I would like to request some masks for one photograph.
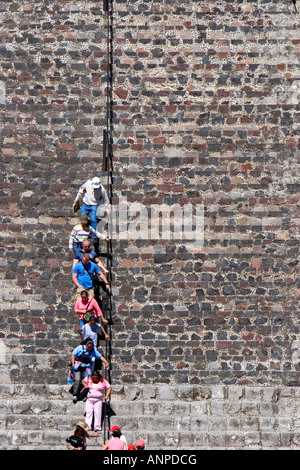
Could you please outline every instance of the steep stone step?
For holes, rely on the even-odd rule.
[[[200,359],[194,362],[194,368],[179,359],[173,362],[157,360],[153,361],[143,356],[138,357],[126,356],[126,363],[115,362],[113,353],[111,364],[111,374],[115,384],[142,384],[146,385],[157,384],[184,384],[188,383],[193,386],[211,386],[224,377],[224,371],[219,366],[210,371],[204,369]],[[39,384],[56,384],[65,385],[67,377],[72,348],[69,348],[68,353],[64,351],[60,354],[25,354],[18,351],[14,354],[0,354],[0,383]],[[269,370],[260,370],[252,374],[243,370],[231,370],[231,384],[248,383],[254,386],[261,386],[268,380],[276,386],[279,381],[291,387],[299,386],[299,375],[297,371],[275,369],[275,371]],[[99,349],[109,360],[109,351],[104,348]]]
[[[27,386],[34,384],[47,385],[51,384],[54,385],[65,385],[69,369],[69,365],[71,358],[71,354],[72,348],[69,353],[57,354],[27,354],[21,353],[0,355],[0,384],[8,384],[12,383],[19,384],[27,384]]]
[[[17,430],[10,430],[5,432],[1,431],[0,436],[1,441],[0,450],[66,450],[66,440],[70,430],[74,429],[76,420],[74,420],[73,426],[68,430],[63,431],[58,429],[53,428],[52,430],[41,428],[33,430],[25,430],[21,429]],[[87,442],[88,450],[92,448],[99,449],[102,447],[104,440],[102,434],[99,437],[89,438]]]
[[[227,449],[297,448],[300,443],[300,419],[297,412],[300,402],[299,388],[251,387],[220,386],[204,387],[189,385],[151,385],[143,386],[113,385],[111,404],[113,414],[106,426],[119,425],[127,439],[128,444],[140,438],[146,440],[148,450]],[[69,391],[69,385],[36,384],[24,385],[12,384],[0,384],[0,392],[2,399],[2,408],[0,414],[1,431],[0,435],[1,449],[66,449],[66,436],[74,429],[76,421],[84,418],[85,405],[81,402],[73,405]],[[99,437],[89,437],[88,442],[88,449],[100,449],[106,437],[103,432]]]
[[[33,384],[29,385],[11,384],[0,384],[0,392],[2,399],[2,407],[0,413],[0,421],[1,425],[0,440],[1,440],[0,449],[19,450],[61,450],[66,448],[66,438],[74,428],[77,421],[84,419],[85,405],[83,402],[78,402],[74,405],[72,401],[72,397],[69,392],[70,384],[63,385]],[[89,447],[94,446],[101,448],[104,439],[103,434],[98,437],[90,439]]]

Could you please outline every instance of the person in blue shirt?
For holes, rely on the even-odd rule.
[[[100,359],[104,364],[106,369],[110,366],[104,356],[97,351],[94,347],[93,341],[88,338],[84,343],[86,344],[81,344],[74,349],[71,354],[71,365],[73,372],[74,377],[73,390],[73,403],[77,403],[77,398],[81,381],[85,378],[87,374],[91,374],[94,369],[95,361],[96,359]]]
[[[91,261],[98,265],[98,267],[102,269],[105,273],[108,273],[108,271],[100,260],[98,256],[95,251],[91,249],[90,239],[87,239],[82,242],[82,247],[78,252],[78,253],[74,255],[73,267],[81,260],[82,256],[84,253],[89,254],[90,258]]]
[[[88,254],[83,254],[81,260],[74,267],[72,273],[72,279],[77,287],[76,298],[79,297],[82,290],[87,290],[89,297],[94,298],[94,294],[93,277],[95,275],[99,276],[100,270],[98,266],[90,261],[90,258]]]
[[[100,268],[100,272],[99,274],[101,278],[105,284],[107,290],[111,290],[107,279],[104,275],[109,272],[105,267],[99,258],[95,251],[92,250],[90,246],[90,240],[87,239],[82,242],[82,248],[75,256],[73,262],[73,269],[77,263],[82,260],[83,253],[84,254],[88,254],[90,257],[90,261],[95,264]],[[101,269],[103,270],[105,274],[101,273]]]

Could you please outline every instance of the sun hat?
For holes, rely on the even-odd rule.
[[[84,420],[81,420],[77,422],[76,425],[76,426],[81,428],[86,432],[88,432],[89,429],[87,424],[86,424]]]

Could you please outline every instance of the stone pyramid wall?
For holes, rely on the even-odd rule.
[[[191,250],[185,240],[173,237],[153,239],[145,231],[139,239],[116,237],[113,243],[113,262],[112,401],[117,411],[111,422],[121,422],[129,441],[141,437],[144,431],[149,448],[182,448],[190,445],[190,433],[196,432],[199,448],[294,448],[298,446],[299,328],[299,63],[299,16],[290,0],[229,1],[125,1],[113,0],[113,204],[117,207],[123,197],[132,211],[135,203],[149,215],[153,205],[182,208],[189,204],[203,208],[204,242],[201,250]],[[3,448],[40,448],[40,434],[43,429],[43,447],[58,448],[64,444],[64,436],[83,411],[81,404],[75,409],[68,396],[66,381],[67,365],[71,351],[78,343],[71,276],[72,259],[68,252],[68,236],[77,219],[70,209],[80,184],[95,173],[106,182],[107,174],[101,170],[103,129],[107,121],[107,17],[100,2],[79,0],[62,4],[38,0],[34,2],[1,2],[0,7],[0,45],[1,239],[0,386],[5,404],[2,416]],[[131,228],[140,229],[131,213]]]

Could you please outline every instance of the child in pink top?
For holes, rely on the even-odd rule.
[[[114,439],[109,440],[108,446],[108,450],[125,450],[125,446],[124,441],[123,441],[118,437],[114,437]]]
[[[121,431],[118,429],[117,429],[112,432],[112,434],[113,438],[108,440],[102,447],[102,450],[126,450],[126,445],[124,441],[120,439],[121,435]]]
[[[87,396],[86,405],[85,409],[86,413],[85,421],[90,431],[92,428],[93,417],[94,419],[94,431],[101,431],[102,409],[102,405],[103,399],[107,401],[111,391],[111,386],[105,378],[100,375],[98,371],[94,371],[92,375],[82,381],[83,387],[89,389]]]

